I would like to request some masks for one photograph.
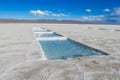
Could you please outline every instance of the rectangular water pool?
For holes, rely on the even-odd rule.
[[[57,34],[53,32],[54,33],[44,33],[36,34],[35,33],[36,37],[42,37],[40,38],[44,37],[42,38],[46,37],[48,38],[49,37],[60,37],[62,35]]]
[[[43,50],[46,57],[51,60],[58,59],[65,59],[74,57],[79,56],[87,56],[96,55],[100,54],[100,52],[92,49],[93,48],[90,48],[81,44],[79,44],[71,40],[67,39],[65,40],[54,40],[40,41],[39,42],[42,47]]]

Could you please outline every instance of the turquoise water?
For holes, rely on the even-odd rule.
[[[36,34],[36,37],[58,37],[59,35],[55,33],[45,33],[41,34]]]
[[[86,56],[97,55],[97,52],[88,47],[85,46],[77,43],[73,41],[69,40],[50,40],[46,41],[39,41],[39,42],[41,45],[46,57],[51,60],[58,59],[64,59],[71,58],[77,56]]]

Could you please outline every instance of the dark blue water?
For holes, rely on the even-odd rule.
[[[79,44],[73,41],[69,40],[51,40],[53,41],[47,40],[49,41],[39,41],[39,43],[40,43],[45,54],[47,58],[51,60],[58,59],[64,59],[71,58],[77,56],[84,56],[97,55],[97,52],[88,47],[85,46],[81,44]]]

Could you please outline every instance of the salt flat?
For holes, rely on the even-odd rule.
[[[1,24],[0,25],[0,80],[111,80],[119,80],[120,78],[120,61],[119,63],[120,57],[120,29],[120,25],[101,25],[81,24],[47,24],[17,23],[16,24],[10,23],[3,23]],[[107,52],[111,55],[107,56],[100,56],[84,57],[76,58],[68,60],[53,60],[55,61],[50,60],[42,61],[42,54],[40,51],[39,46],[36,41],[33,33],[32,30],[33,27],[43,27],[56,32],[72,39],[85,44],[96,48]]]

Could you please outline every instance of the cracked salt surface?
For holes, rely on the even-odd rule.
[[[0,25],[0,35],[5,37],[0,38],[0,64],[0,76],[1,76],[0,80],[48,80],[46,79],[53,80],[103,80],[119,80],[120,78],[120,38],[119,31],[114,31],[115,29],[120,30],[120,25],[97,25],[85,24],[87,25],[81,24],[39,24],[17,23],[13,24],[13,23],[8,24],[10,23],[5,24],[3,23],[1,24]],[[81,42],[91,45],[95,46],[104,50],[108,50],[110,54],[109,56],[99,56],[83,57],[75,58],[67,60],[47,60],[41,61],[42,57],[41,58],[42,54],[38,45],[36,42],[37,42],[34,37],[32,30],[31,32],[32,27],[36,27],[34,26],[43,26],[48,29],[55,31],[63,35],[71,38],[79,42],[83,41]],[[109,30],[99,30],[99,28],[103,28],[103,27],[107,29]],[[18,45],[14,45],[14,43],[21,43],[21,44]],[[26,44],[28,42],[30,42],[30,46]],[[112,43],[107,44],[107,43],[112,41]],[[88,27],[90,27],[93,29],[88,29]],[[7,46],[3,47],[1,45],[5,45]],[[24,46],[24,43],[20,42],[26,42]],[[103,40],[100,39],[105,39],[103,43]],[[10,46],[6,44],[11,44]],[[12,45],[11,43],[13,43],[13,47]],[[18,64],[22,63],[21,64],[21,65]],[[5,74],[4,75],[4,76],[1,75]]]

